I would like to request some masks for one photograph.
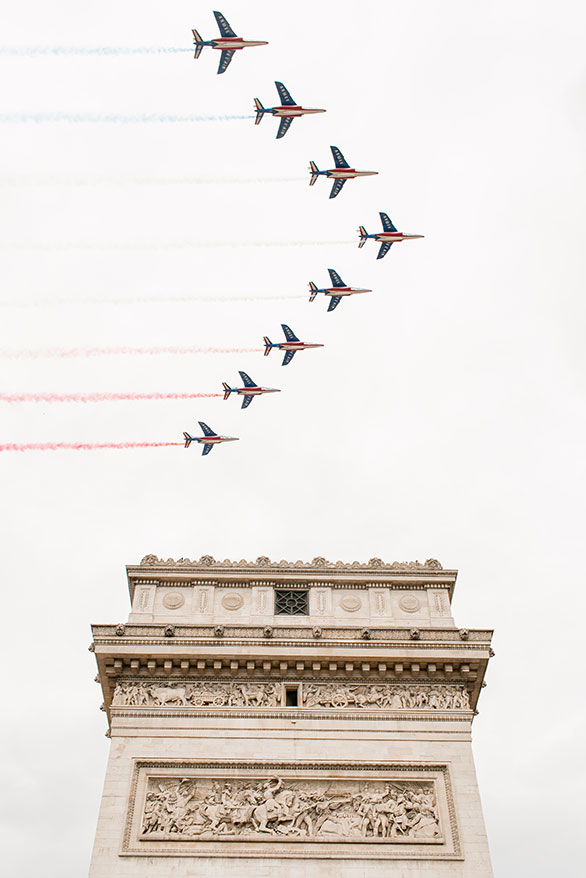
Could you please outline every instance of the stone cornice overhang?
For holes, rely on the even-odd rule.
[[[133,601],[135,585],[144,584],[161,586],[188,587],[195,585],[214,585],[220,587],[249,587],[257,585],[275,585],[285,587],[342,587],[349,588],[388,587],[392,588],[433,587],[447,587],[451,600],[457,576],[457,570],[443,570],[440,563],[431,559],[422,564],[418,562],[394,562],[387,565],[379,559],[372,559],[365,564],[357,563],[329,562],[319,557],[310,562],[272,562],[267,558],[259,558],[256,562],[236,561],[218,562],[206,555],[198,562],[185,559],[164,561],[153,556],[146,556],[141,564],[126,566],[130,596]]]
[[[476,705],[488,662],[492,654],[490,630],[347,628],[322,628],[318,639],[308,628],[271,628],[269,637],[263,627],[224,626],[220,636],[214,626],[144,624],[128,623],[120,626],[92,625],[94,641],[90,649],[95,652],[105,705],[109,708],[116,682],[128,678],[186,681],[232,679],[269,680],[351,680],[355,682],[417,682],[466,684],[470,694],[472,707]]]

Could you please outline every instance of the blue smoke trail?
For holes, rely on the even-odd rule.
[[[26,57],[39,56],[90,56],[94,55],[101,56],[144,55],[153,54],[157,55],[193,52],[193,48],[183,47],[89,47],[62,46],[46,47],[30,47],[24,46],[20,47],[0,46],[0,56]]]
[[[209,122],[235,120],[247,120],[255,117],[252,115],[200,115],[192,114],[184,115],[162,114],[137,114],[133,115],[119,114],[93,114],[57,112],[53,113],[4,113],[0,114],[0,124],[23,123],[91,123],[140,124],[161,123],[165,122],[176,123]]]

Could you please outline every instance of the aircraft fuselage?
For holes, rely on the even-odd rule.
[[[221,443],[227,441],[238,441],[239,437],[217,436],[204,436],[202,437],[193,437],[193,441],[203,444],[208,444],[212,445]]]
[[[236,50],[256,46],[267,45],[268,41],[248,41],[238,37],[220,37],[209,41],[213,49],[224,50]]]
[[[366,171],[361,171],[349,168],[337,168],[319,172],[329,177],[336,179],[349,179],[372,175],[378,175],[378,172]]]
[[[325,109],[306,108],[296,105],[294,106],[289,105],[269,108],[265,111],[270,112],[275,116],[282,117],[294,117],[301,116],[305,114],[313,114],[326,112]]]
[[[286,341],[279,343],[275,344],[272,346],[287,351],[294,351],[294,352],[305,349],[316,348],[324,346],[323,344],[307,343],[302,342],[298,341]]]
[[[400,242],[405,240],[423,238],[423,235],[418,235],[406,234],[398,232],[380,232],[367,236],[373,238],[377,241],[385,243],[391,243]]]
[[[264,394],[262,393],[280,392],[280,389],[271,388],[267,388],[259,386],[253,387],[234,388],[238,394],[245,396],[254,396]]]
[[[343,287],[336,287],[326,288],[316,291],[331,296],[348,296],[356,294],[371,292],[373,290],[362,288],[353,288],[345,286]]]

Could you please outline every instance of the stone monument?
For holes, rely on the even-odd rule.
[[[471,748],[471,727],[491,650],[491,630],[457,629],[450,610],[457,570],[444,570],[437,561],[386,564],[374,557],[367,563],[331,563],[320,557],[310,562],[217,562],[212,558],[164,560],[150,554],[127,570],[132,607],[127,624],[93,626],[93,643],[111,739],[111,748],[89,878],[273,878],[379,878],[421,875],[489,878],[492,874]]]

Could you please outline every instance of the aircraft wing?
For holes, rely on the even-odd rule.
[[[392,245],[393,242],[383,242],[381,245],[378,255],[377,254],[377,259],[382,259],[387,253],[390,249]]]
[[[345,285],[338,273],[332,269],[328,269],[331,281],[334,287],[341,287],[345,286]]]
[[[282,82],[274,81],[281,101],[283,106],[296,106],[295,102],[288,91],[285,87]]]
[[[217,73],[220,74],[225,72],[229,65],[235,52],[234,50],[222,50],[221,54],[219,66]]]
[[[284,366],[288,365],[291,361],[295,355],[296,351],[294,351],[288,350],[290,351],[286,351],[282,364]]]
[[[329,197],[331,199],[336,197],[342,189],[346,180],[344,179],[336,179],[333,184],[331,192]]]
[[[337,306],[341,300],[342,296],[335,296],[331,298],[327,311],[333,311]]]
[[[299,341],[298,337],[295,334],[288,325],[282,324],[281,325],[287,341]]]
[[[254,397],[251,395],[245,395],[243,399],[243,400],[241,408],[244,409],[248,407],[252,401]]]
[[[207,425],[203,422],[198,422],[201,429],[205,436],[216,436],[217,434]]]
[[[203,449],[202,456],[209,454],[213,447],[213,444],[207,443],[205,443]]]
[[[380,217],[383,228],[384,231],[391,232],[396,232],[397,230],[390,219],[386,213],[380,212]]]
[[[222,37],[236,37],[236,35],[228,23],[225,17],[220,12],[214,11],[214,15],[220,31]]]
[[[336,146],[331,146],[330,148],[337,168],[348,168],[350,167],[340,150]]]
[[[239,374],[243,382],[245,387],[256,387],[255,383],[252,380],[245,372],[239,370]]]
[[[292,116],[281,117],[281,120],[276,138],[277,139],[284,137],[288,130],[293,120]]]

